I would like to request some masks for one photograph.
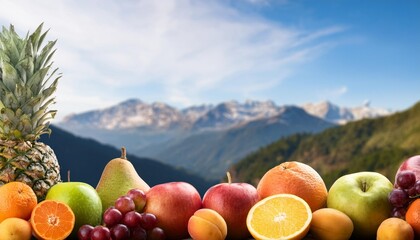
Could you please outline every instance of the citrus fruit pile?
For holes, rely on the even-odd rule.
[[[52,240],[56,240],[65,239],[69,236],[73,229],[75,221],[75,215],[69,206],[63,203],[51,200],[46,200],[38,203],[37,198],[33,189],[24,183],[20,182],[9,182],[0,187],[0,219],[0,233],[1,239],[30,240],[33,234],[37,239]]]
[[[313,168],[306,164],[298,162],[285,162],[266,172],[257,185],[257,192],[260,199],[251,209],[248,214],[246,221],[248,229],[255,239],[301,239],[308,234],[313,216],[312,212],[317,210],[326,206],[328,192],[324,182],[320,176]]]

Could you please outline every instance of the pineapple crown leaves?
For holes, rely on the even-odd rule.
[[[50,41],[43,46],[43,42],[48,32],[49,31],[42,32],[43,23],[31,34],[27,34],[25,38],[21,38],[16,32],[13,25],[10,25],[9,29],[3,27],[0,33],[0,139],[15,140],[36,141],[43,133],[50,133],[49,125],[49,121],[55,117],[56,110],[48,110],[49,105],[56,103],[53,95],[57,88],[58,81],[62,75],[57,73],[58,68],[53,69],[51,60],[56,50],[54,48],[56,41]]]

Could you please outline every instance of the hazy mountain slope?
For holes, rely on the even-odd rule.
[[[290,106],[284,108],[282,113],[274,117],[252,121],[247,123],[225,131],[208,131],[193,135],[175,143],[165,146],[161,146],[161,151],[154,157],[164,162],[191,170],[209,179],[216,179],[222,177],[228,169],[230,165],[234,163],[251,152],[278,139],[295,133],[310,132],[319,132],[334,125],[323,120],[312,116],[308,114],[300,108]]]
[[[163,103],[147,103],[137,99],[130,99],[119,104],[106,108],[69,116],[59,123],[60,127],[77,135],[94,139],[105,144],[110,144],[116,147],[126,146],[131,154],[138,156],[156,159],[176,167],[180,166],[195,172],[208,179],[218,179],[222,176],[229,166],[253,151],[274,141],[291,134],[305,132],[318,132],[333,125],[336,119],[346,121],[359,117],[375,115],[353,115],[352,109],[339,107],[331,103],[315,104],[311,107],[317,110],[310,115],[298,106],[279,106],[271,101],[253,101],[249,100],[241,103],[236,101],[228,101],[215,105],[209,105],[193,106],[180,110]],[[365,108],[367,113],[374,112],[375,109]],[[348,116],[342,112],[348,112]]]
[[[64,181],[67,181],[67,171],[71,170],[71,180],[86,182],[96,187],[103,170],[108,161],[121,155],[119,150],[108,145],[101,144],[94,140],[77,137],[59,128],[52,126],[52,133],[49,137],[44,135],[41,140],[53,148],[61,166],[61,174]],[[164,182],[177,181],[184,181],[192,184],[203,194],[214,182],[207,181],[197,176],[175,168],[150,159],[142,158],[137,157],[130,153],[130,149],[127,149],[128,153],[128,158],[132,163],[141,177],[151,186]]]
[[[79,136],[93,138],[102,143],[109,144],[116,146],[123,144],[142,156],[151,156],[160,150],[153,146],[164,145],[170,141],[179,141],[188,136],[204,130],[225,130],[255,119],[271,117],[279,113],[280,108],[270,101],[248,101],[241,103],[234,101],[224,102],[215,106],[211,105],[192,106],[181,110],[176,109],[166,104],[157,102],[151,103],[146,103],[138,99],[130,99],[110,107],[67,116],[57,125],[60,127]]]
[[[94,110],[78,114],[66,116],[63,121],[67,126],[76,128],[80,126],[103,129],[122,129],[143,127],[167,129],[183,124],[188,121],[180,111],[164,103],[156,102],[149,104],[137,99],[129,99],[116,105],[104,109]]]
[[[317,134],[294,135],[271,144],[248,156],[232,166],[231,171],[237,181],[244,181],[256,184],[266,170],[285,161],[299,161],[307,163],[315,168],[321,175],[329,186],[340,176],[347,173],[362,171],[377,171],[383,173],[393,181],[396,169],[403,160],[413,155],[420,154],[420,102],[409,109],[389,116],[375,119],[367,119],[349,123],[344,126],[334,127]]]

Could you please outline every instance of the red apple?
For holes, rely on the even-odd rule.
[[[413,156],[407,159],[402,163],[397,171],[396,176],[400,173],[399,172],[406,170],[409,170],[415,173],[416,177],[416,180],[420,180],[420,155],[415,155],[417,156]],[[395,178],[396,180],[396,177]]]
[[[220,183],[208,189],[203,197],[203,208],[209,208],[214,210],[222,216],[226,222],[228,231],[227,232],[227,239],[244,239],[251,236],[247,228],[246,223],[247,214],[253,205],[259,200],[256,188],[252,185],[247,183],[231,183],[230,175],[228,173],[228,183]]]
[[[154,214],[157,218],[157,225],[164,230],[167,239],[175,239],[177,240],[187,238],[189,237],[188,230],[188,223],[189,219],[196,211],[202,207],[201,197],[197,190],[191,184],[184,182],[170,182],[153,186],[146,194],[146,204],[143,212]]]

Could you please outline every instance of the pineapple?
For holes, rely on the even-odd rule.
[[[12,24],[9,29],[3,27],[0,37],[0,186],[8,182],[15,181],[23,182],[32,187],[39,200],[44,199],[49,188],[61,181],[59,164],[53,150],[47,145],[39,141],[40,135],[51,132],[49,124],[56,114],[56,110],[48,110],[49,106],[55,101],[52,96],[56,89],[61,74],[56,74],[58,69],[52,69],[51,59],[55,51],[53,47],[57,41],[50,41],[43,46],[42,43],[48,31],[42,33],[42,23],[31,35],[27,34],[25,38],[21,38],[15,31]]]

